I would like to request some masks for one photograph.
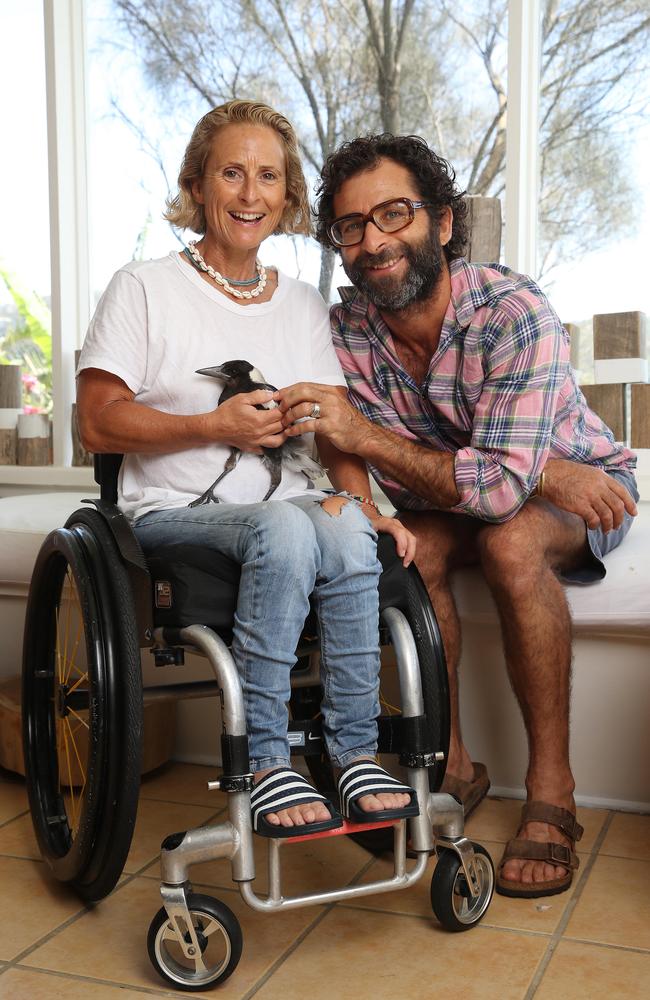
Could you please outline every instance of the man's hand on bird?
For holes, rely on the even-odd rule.
[[[353,454],[359,453],[362,442],[372,430],[372,425],[347,400],[345,387],[302,382],[279,390],[273,397],[279,404],[286,436],[293,437],[308,433],[317,433],[331,441],[341,451]]]
[[[215,438],[243,451],[262,454],[262,447],[272,448],[281,446],[288,436],[283,426],[281,410],[276,405],[267,410],[266,406],[273,400],[274,395],[271,391],[259,389],[248,393],[240,393],[223,402],[209,415],[209,419],[214,422]]]

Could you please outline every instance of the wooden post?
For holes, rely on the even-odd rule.
[[[34,413],[28,414],[21,413],[18,418],[18,465],[31,466],[42,466],[50,464],[50,424],[49,417],[45,414]]]
[[[622,442],[626,441],[625,392],[626,388],[624,384],[583,385],[580,387],[591,410],[595,412],[611,430],[616,441]]]
[[[22,393],[21,370],[20,365],[12,364],[0,364],[0,409],[22,409]]]
[[[21,370],[20,365],[10,364],[1,364],[0,369],[0,465],[11,465],[16,464],[16,452],[17,444],[16,435],[17,419],[22,410],[22,393]]]
[[[4,408],[0,410],[0,465],[15,465],[17,457],[17,425],[18,417],[23,411],[19,409]]]
[[[499,262],[500,258],[502,228],[501,211],[501,204],[499,199],[479,196],[468,196],[466,200],[468,211],[469,242],[466,254],[468,261],[476,263],[486,263]]]
[[[631,388],[631,433],[630,444],[632,448],[650,448],[650,384],[633,384]]]
[[[647,316],[640,312],[625,312],[621,313],[597,314],[593,316],[594,345],[594,360],[629,358],[646,358],[647,329]]]

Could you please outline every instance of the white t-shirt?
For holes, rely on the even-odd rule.
[[[161,411],[187,415],[215,409],[224,384],[208,376],[195,374],[196,370],[239,359],[248,361],[260,371],[267,382],[279,388],[304,380],[333,385],[346,385],[331,340],[328,309],[315,288],[278,272],[278,286],[269,302],[241,305],[214,289],[175,251],[162,259],[128,264],[115,274],[98,305],[84,342],[78,369],[98,368],[119,376],[134,393],[136,401]],[[120,507],[130,519],[154,510],[186,506],[213,484],[230,454],[230,446],[216,443],[169,454],[126,454],[118,483]],[[225,475],[216,492],[222,502],[253,503],[265,497],[271,477],[258,455],[244,452],[234,470]],[[271,500],[287,499],[310,492],[306,475],[283,468],[282,479]],[[313,434],[300,438],[308,455],[313,447]]]

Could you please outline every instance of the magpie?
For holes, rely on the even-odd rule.
[[[324,474],[325,470],[306,453],[304,446],[299,439],[289,438],[281,445],[275,448],[263,447],[262,462],[269,471],[271,478],[270,486],[263,500],[268,500],[280,484],[283,466],[289,470],[303,473],[310,481]],[[219,379],[225,384],[218,401],[218,406],[239,393],[247,393],[260,389],[264,389],[273,392],[277,391],[275,386],[267,383],[262,373],[249,362],[244,360],[231,360],[219,366],[200,369],[196,373]],[[202,495],[188,505],[190,507],[219,502],[214,490],[225,476],[235,468],[241,455],[241,449],[231,446],[229,456],[220,475]],[[278,405],[273,399],[264,404],[256,404],[257,409],[272,409]]]

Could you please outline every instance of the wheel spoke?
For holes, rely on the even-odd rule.
[[[72,826],[73,830],[76,829],[76,808],[74,790],[72,779],[72,770],[69,751],[68,742],[65,736],[65,729],[64,731],[64,748],[67,767],[68,781],[68,786],[70,794],[72,810]]]
[[[65,625],[64,648],[64,660],[63,664],[64,668],[63,680],[64,684],[68,680],[67,667],[69,661],[68,652],[68,644],[70,632],[70,623],[72,604],[69,593],[66,603]],[[66,576],[69,585],[67,589],[76,594],[76,589],[70,576],[69,567]]]
[[[68,710],[70,714],[76,718],[80,725],[84,727],[88,730],[90,729],[89,722],[88,720],[84,720],[78,713],[68,706]]]
[[[202,929],[202,934],[207,938],[216,931],[222,931],[223,929],[221,924],[218,920],[211,919],[208,925]]]
[[[207,973],[208,969],[203,960],[202,956],[199,952],[196,956],[192,956],[192,960],[195,966],[195,970],[198,974],[200,972]]]
[[[68,693],[70,694],[74,692],[84,681],[88,681],[88,686],[90,686],[89,676],[87,671],[80,674],[78,679],[69,689]]]
[[[80,792],[80,796],[83,796],[86,783],[86,773],[85,766],[81,759],[78,749],[76,737],[76,733],[80,731],[80,727],[73,731],[72,726],[69,719],[66,717],[65,721],[74,752],[77,761],[82,782]]]

